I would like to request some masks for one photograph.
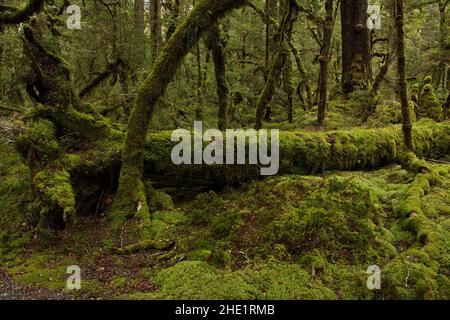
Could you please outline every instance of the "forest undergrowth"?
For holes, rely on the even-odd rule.
[[[176,189],[151,189],[151,231],[153,241],[167,244],[157,249],[152,246],[117,252],[113,245],[105,212],[85,212],[74,226],[55,232],[46,239],[38,238],[28,211],[31,203],[31,194],[28,170],[11,144],[1,143],[0,192],[1,268],[4,276],[23,288],[36,288],[44,297],[57,292],[65,299],[109,297],[131,299],[450,299],[450,168],[447,155],[421,165],[428,169],[415,170],[394,163],[375,170],[361,171],[326,171],[307,175],[290,172],[258,181],[245,181],[238,186],[200,191],[193,199],[179,199]],[[71,265],[79,265],[82,271],[81,291],[66,290],[67,267]],[[378,265],[381,270],[381,290],[369,290],[366,285],[368,267]],[[336,120],[346,117],[337,115]]]

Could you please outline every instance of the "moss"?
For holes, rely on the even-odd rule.
[[[433,269],[420,262],[420,259],[405,253],[388,264],[384,269],[382,276],[382,282],[383,284],[382,293],[392,299],[445,299],[448,295],[450,289],[450,285],[445,276],[438,276]]]
[[[190,252],[187,257],[187,260],[196,261],[200,261],[207,262],[210,258],[212,254],[213,253],[209,250],[203,249],[199,249]]]
[[[256,291],[256,299],[269,300],[273,299],[286,300],[316,300],[320,299],[333,300],[337,298],[333,291],[325,287],[320,280],[312,278],[310,274],[298,265],[278,263],[268,263],[243,270],[237,273],[242,274],[244,279],[255,287]]]
[[[150,181],[146,181],[145,184],[146,191],[147,197],[147,203],[148,201],[150,211],[163,210],[170,210],[174,209],[174,205],[171,196],[161,191],[157,190],[154,189]]]
[[[23,249],[25,244],[29,242],[32,237],[29,226],[31,218],[29,214],[29,205],[31,201],[30,189],[29,170],[23,163],[19,155],[15,150],[13,146],[0,143],[0,265],[15,263],[18,258],[18,253]]]
[[[161,271],[155,278],[156,283],[161,287],[161,292],[153,294],[153,298],[162,299],[248,299],[253,298],[255,289],[244,281],[240,276],[231,272],[222,271],[215,269],[204,262],[192,261],[188,261],[180,263],[173,267]]]
[[[127,282],[127,278],[122,276],[115,276],[117,277],[113,277],[110,282],[109,285],[110,286],[113,288],[117,289],[125,286]]]
[[[431,84],[425,84],[422,90],[421,97],[421,101],[423,109],[423,113],[422,116],[432,119],[436,121],[441,121],[443,117],[443,110],[441,104],[435,95],[434,90]]]
[[[327,170],[369,170],[400,162],[400,155],[406,151],[404,146],[401,126],[391,126],[386,128],[376,129],[363,129],[341,130],[325,132],[312,132],[304,131],[280,132],[280,173],[292,172],[317,174]],[[170,158],[171,150],[175,144],[170,141],[170,132],[149,134],[144,155],[145,167],[145,176],[153,181],[164,181],[168,179],[176,185],[181,186],[211,186],[218,187],[236,184],[258,177],[260,172],[258,166],[250,165],[174,165]],[[432,121],[421,120],[414,128],[415,143],[418,156],[436,158],[449,151],[450,132],[448,123],[437,124]]]
[[[17,144],[19,150],[27,161],[37,162],[42,165],[57,158],[59,154],[59,145],[55,136],[56,132],[56,128],[53,123],[47,120],[41,120],[33,123],[31,127],[24,132],[20,137]]]
[[[241,216],[239,210],[235,209],[231,209],[226,212],[215,217],[212,222],[211,227],[212,231],[216,237],[224,237],[228,235],[239,227],[239,223]]]
[[[44,170],[37,173],[36,174],[33,179],[33,183],[41,195],[45,202],[43,209],[40,210],[41,218],[41,223],[47,224],[48,223],[52,224],[60,217],[48,217],[47,214],[54,214],[54,212],[62,211],[62,216],[64,223],[75,222],[75,199],[70,178],[70,174],[65,170]]]
[[[160,292],[145,296],[139,295],[133,298],[170,299],[295,299],[335,299],[335,294],[324,286],[319,280],[314,280],[307,272],[296,265],[273,263],[258,265],[235,271],[216,269],[203,262],[193,261],[186,261],[160,272],[155,279],[157,283],[161,288]]]
[[[20,265],[9,270],[9,272],[17,283],[25,285],[34,285],[43,287],[48,289],[61,291],[66,288],[66,281],[68,276],[66,272],[66,267],[73,264],[68,261],[59,261],[55,263],[51,256],[36,254],[25,261]]]
[[[432,85],[433,81],[432,76],[428,75],[426,76],[425,76],[423,81],[424,83],[424,85]]]

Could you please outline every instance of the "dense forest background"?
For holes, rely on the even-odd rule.
[[[145,298],[304,299],[450,299],[450,69],[449,0],[302,0],[133,0],[0,0],[0,285],[5,298]],[[171,131],[178,128],[192,129],[195,119],[208,128],[280,129],[280,175],[261,179],[257,165],[176,166],[171,161]],[[66,288],[66,266],[80,265],[83,276],[82,289],[74,292]],[[369,290],[366,286],[367,268],[376,265],[382,270],[381,289]]]

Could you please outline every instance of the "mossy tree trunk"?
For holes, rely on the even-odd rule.
[[[293,123],[294,121],[294,86],[292,78],[292,60],[290,54],[289,54],[285,69],[284,68],[283,77],[283,88],[287,98],[288,102],[287,110],[289,123]]]
[[[276,30],[273,25],[271,20],[277,17],[278,5],[278,0],[266,0],[266,19],[265,24],[266,22],[265,45],[265,63],[264,78],[264,82],[267,82],[271,68],[270,60],[276,49],[277,44],[274,42],[276,41],[274,37],[276,32]],[[270,121],[271,111],[270,107],[267,107],[265,113],[264,117],[266,121]]]
[[[341,0],[341,7],[342,43],[342,87],[344,95],[347,96],[355,90],[368,88],[371,82],[372,74],[370,61],[371,61],[369,41],[369,31],[367,25],[368,15],[367,11],[368,7],[368,0]]]
[[[154,63],[162,47],[162,41],[161,18],[161,4],[160,0],[150,0],[150,17],[149,17],[151,40],[151,45],[152,63]]]
[[[403,0],[396,0],[396,16],[395,16],[397,35],[397,60],[398,82],[398,89],[401,103],[403,127],[404,137],[404,141],[407,147],[413,152],[415,152],[415,148],[412,130],[412,120],[410,111],[407,91],[406,72],[404,41],[404,5]]]
[[[440,60],[438,68],[438,75],[439,76],[435,77],[436,81],[436,86],[437,90],[441,85],[442,90],[450,90],[448,86],[448,80],[447,78],[449,66],[448,63],[450,53],[449,46],[447,42],[448,34],[448,25],[446,13],[447,8],[449,4],[449,0],[439,0],[440,25]]]
[[[292,43],[289,43],[292,53],[294,56],[296,63],[298,69],[301,77],[301,81],[299,85],[297,90],[299,95],[301,94],[301,89],[302,91],[303,87],[306,93],[306,101],[305,110],[311,110],[313,106],[313,97],[308,75],[304,64],[297,49],[295,47]]]
[[[332,34],[333,30],[333,0],[326,0],[325,5],[325,11],[326,13],[324,25],[322,47],[321,45],[320,63],[319,86],[319,99],[318,114],[317,125],[321,127],[324,123],[327,104],[328,88],[328,62],[330,54],[330,50]]]
[[[134,52],[133,57],[134,55],[133,67],[141,67],[145,60],[145,33],[144,35],[145,27],[145,19],[144,0],[134,0],[134,21],[133,36]]]
[[[202,68],[201,59],[201,55],[200,46],[198,42],[195,45],[196,69],[197,67],[197,89],[196,87],[197,95],[197,99],[195,107],[195,119],[198,120],[202,120],[203,118],[204,107],[205,101],[204,103],[203,81]]]
[[[172,34],[175,32],[179,17],[181,8],[180,0],[173,0],[170,4],[170,22],[166,32],[166,41],[168,41]]]
[[[19,138],[16,145],[30,169],[34,196],[33,208],[40,226],[39,230],[43,231],[49,228],[61,227],[74,221],[77,208],[77,191],[72,184],[77,178],[71,174],[76,171],[77,161],[71,161],[75,158],[79,159],[75,150],[79,150],[94,142],[98,143],[107,140],[121,139],[121,134],[111,129],[107,121],[100,116],[88,105],[81,102],[75,93],[72,83],[69,69],[65,62],[57,55],[57,50],[49,43],[44,41],[43,33],[47,30],[46,22],[38,19],[33,19],[30,24],[23,27],[23,36],[24,50],[31,67],[27,79],[27,89],[29,94],[38,104],[28,118],[29,126]],[[89,174],[94,178],[97,169],[93,169]]]
[[[150,121],[155,105],[163,94],[167,86],[173,77],[182,60],[198,41],[202,34],[210,29],[220,17],[232,10],[245,5],[246,0],[200,0],[186,19],[177,29],[166,44],[156,60],[150,75],[138,90],[134,108],[129,119],[127,135],[122,152],[122,164],[117,195],[110,213],[113,229],[117,232],[123,231],[123,236],[127,239],[146,236],[145,228],[150,219],[143,181],[143,165],[144,149]]]
[[[275,53],[274,51],[273,61],[265,85],[257,103],[256,114],[255,129],[258,130],[262,128],[264,116],[266,115],[268,105],[272,100],[274,91],[288,61],[290,53],[287,34],[288,35],[290,29],[292,29],[298,15],[298,7],[296,1],[290,0],[286,0],[286,6],[285,15],[277,33],[277,45]]]
[[[208,44],[212,53],[213,60],[215,73],[216,83],[216,87],[218,99],[218,129],[222,131],[226,129],[227,123],[228,113],[228,109],[229,91],[227,82],[226,77],[226,67],[224,51],[225,43],[221,36],[221,32],[218,24],[216,22],[212,27],[208,35]]]

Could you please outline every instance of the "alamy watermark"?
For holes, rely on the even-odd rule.
[[[81,28],[81,10],[79,6],[77,5],[71,5],[67,7],[66,11],[69,16],[66,23],[68,29],[76,29],[80,30]]]
[[[367,14],[368,12],[367,28],[370,30],[377,30],[381,29],[381,10],[380,6],[376,5],[369,5],[368,7]]]
[[[75,265],[72,265],[67,267],[67,271],[65,272],[70,275],[67,279],[66,284],[66,288],[69,290],[80,290],[81,288],[81,270],[79,266]]]
[[[279,130],[270,130],[270,156],[268,152],[269,139],[268,136],[268,130],[261,130],[257,131],[253,129],[241,130],[243,129],[228,129],[225,133],[225,141],[222,131],[215,129],[206,130],[203,134],[203,125],[201,121],[195,121],[193,133],[185,129],[178,129],[172,132],[171,140],[179,143],[172,148],[171,158],[173,163],[177,165],[186,164],[192,164],[199,165],[203,164],[212,165],[216,164],[221,165],[232,165],[236,164],[241,165],[247,164],[254,165],[261,165],[261,175],[268,176],[277,174],[279,170]],[[204,142],[210,143],[203,149]]]
[[[372,265],[367,268],[366,273],[371,275],[367,278],[366,284],[368,289],[371,290],[377,290],[381,289],[381,268],[376,265]]]

